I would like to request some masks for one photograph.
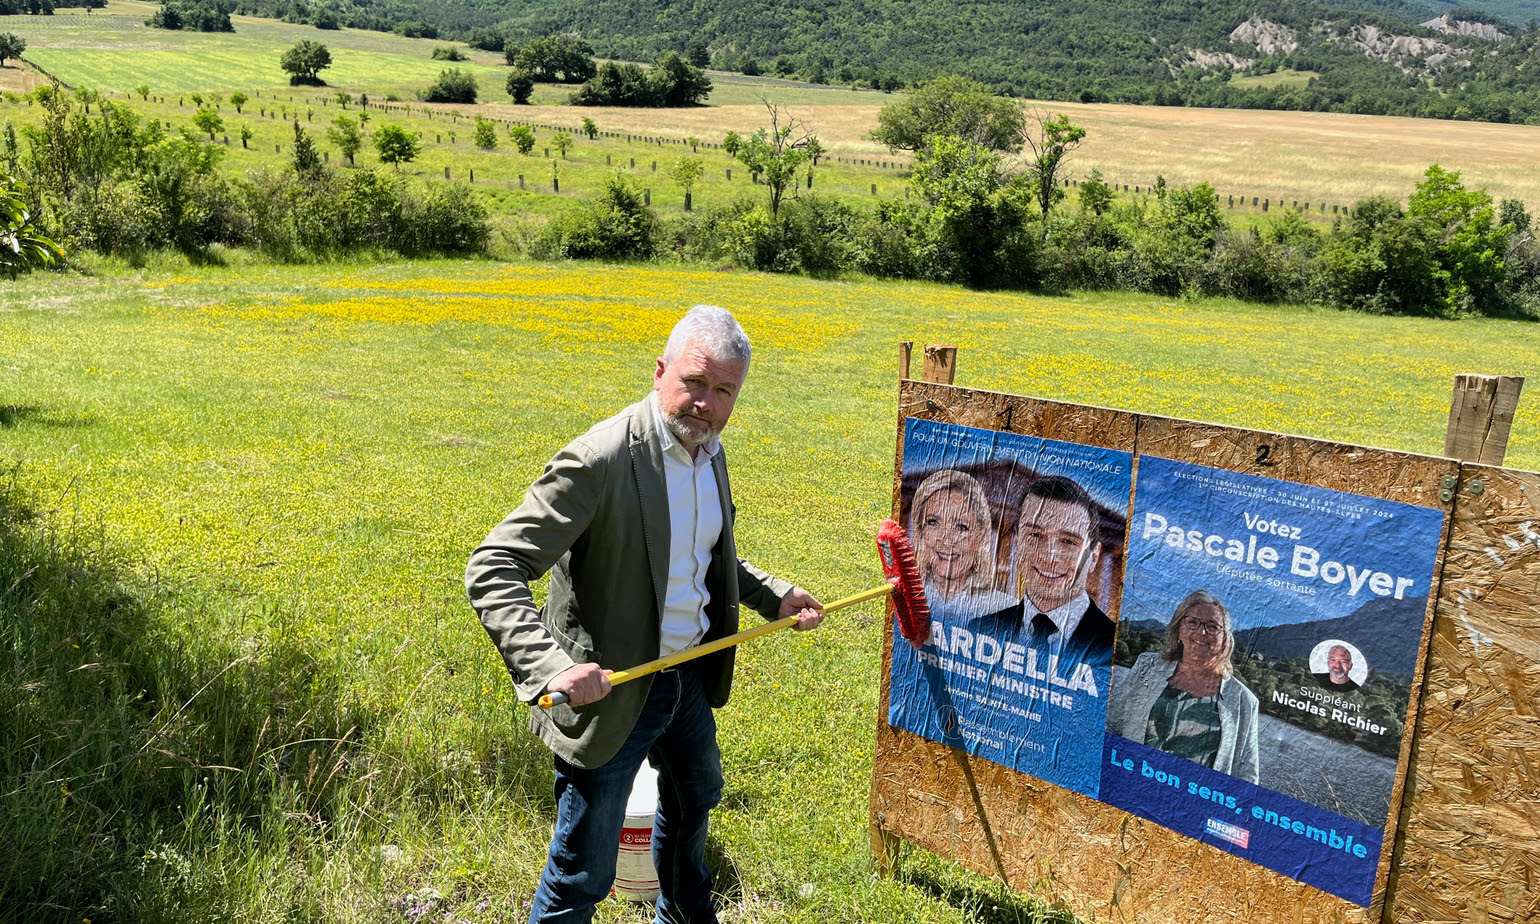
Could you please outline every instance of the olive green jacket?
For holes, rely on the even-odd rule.
[[[601,422],[557,453],[526,493],[523,503],[492,531],[471,556],[466,573],[466,592],[511,673],[519,698],[533,703],[556,675],[578,662],[594,662],[614,671],[658,658],[670,542],[670,520],[662,454],[649,405],[644,400]],[[532,708],[531,729],[560,757],[582,768],[599,767],[617,752],[636,722],[653,680],[648,676],[617,686],[600,702],[581,707]],[[781,598],[793,587],[738,558],[733,536],[734,513],[724,451],[711,461],[723,510],[723,527],[707,571],[709,641],[737,632],[740,601],[769,618],[776,616]],[[725,705],[731,684],[735,652],[731,648],[696,661],[711,705]],[[551,577],[546,603],[537,613],[529,585],[550,571]]]

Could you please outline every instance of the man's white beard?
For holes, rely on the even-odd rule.
[[[719,435],[719,429],[708,425],[703,436],[697,436],[698,430],[692,427],[688,421],[694,420],[698,422],[698,418],[685,418],[664,414],[664,420],[666,425],[675,439],[688,448],[693,449],[706,443]]]

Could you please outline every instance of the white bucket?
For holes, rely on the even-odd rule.
[[[644,759],[634,780],[621,833],[613,892],[621,898],[635,902],[653,902],[659,895],[658,875],[652,859],[651,842],[658,801],[657,771]]]

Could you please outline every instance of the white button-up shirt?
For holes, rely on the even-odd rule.
[[[702,639],[710,624],[704,609],[711,596],[705,582],[712,551],[720,537],[723,524],[722,505],[711,461],[720,450],[720,441],[714,438],[701,446],[695,458],[669,431],[654,391],[648,398],[662,452],[670,518],[670,541],[667,582],[660,634],[660,657],[691,647]]]
[[[1051,652],[1057,653],[1074,633],[1091,605],[1087,593],[1083,592],[1059,607],[1044,613],[1058,628],[1047,636]],[[1029,614],[1025,616],[1029,629],[1031,620],[1038,611],[1028,597],[1024,608]]]

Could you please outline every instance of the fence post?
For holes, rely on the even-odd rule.
[[[955,380],[957,347],[952,345],[927,344],[924,348],[921,381],[952,385]]]
[[[518,175],[519,187],[521,190],[525,189],[525,176],[522,174]]]
[[[1455,377],[1444,455],[1464,461],[1496,466],[1502,466],[1515,413],[1524,381],[1524,377],[1474,374],[1460,374]]]

